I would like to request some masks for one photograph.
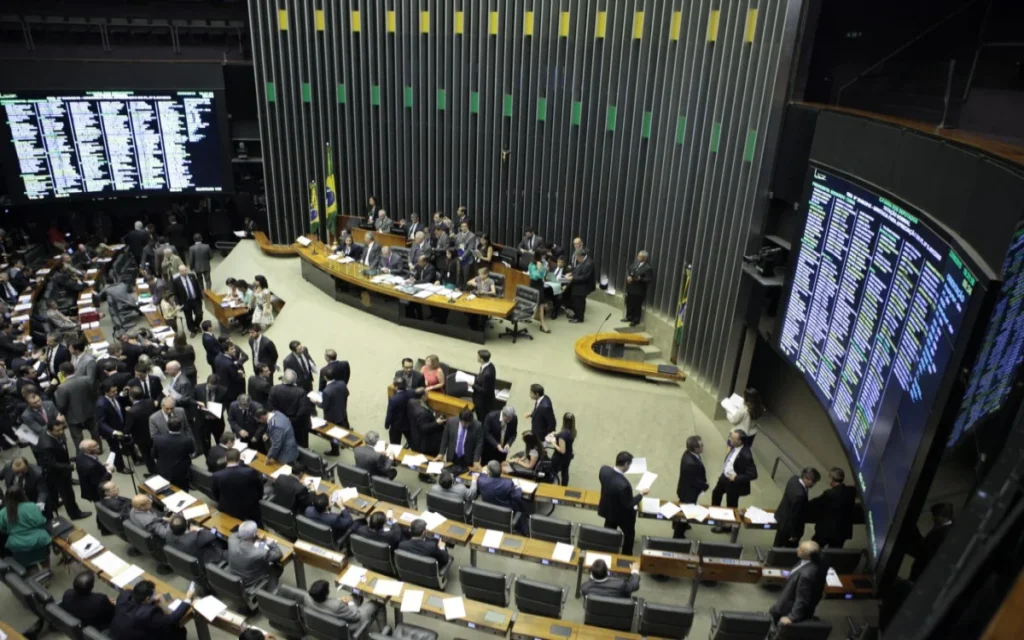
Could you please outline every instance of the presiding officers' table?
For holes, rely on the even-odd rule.
[[[433,295],[427,298],[419,298],[399,291],[390,285],[373,283],[371,277],[362,274],[366,266],[358,263],[341,264],[329,258],[333,251],[318,240],[313,240],[309,246],[299,248],[302,277],[336,300],[401,325],[463,339],[482,344],[485,340],[487,317],[504,318],[508,316],[515,304],[513,300],[480,296],[468,301],[465,294],[453,302],[441,295]],[[410,315],[411,305],[421,305],[423,319]],[[443,323],[430,317],[434,311],[447,312],[447,318]],[[468,319],[475,316],[479,322],[474,323],[477,328],[471,327]]]

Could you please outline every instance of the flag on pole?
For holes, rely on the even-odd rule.
[[[333,235],[336,231],[337,219],[338,212],[336,194],[334,170],[333,169],[333,156],[329,142],[326,149],[327,161],[327,175],[325,181],[325,203],[326,225],[329,234]]]
[[[310,232],[315,234],[319,232],[320,220],[318,209],[318,200],[316,182],[311,180],[310,185],[310,197],[309,212]]]
[[[688,300],[688,295],[691,281],[692,267],[688,265],[685,270],[678,305],[676,319],[674,341],[674,348],[670,360],[676,365],[678,350],[681,343],[685,317],[685,313]]]

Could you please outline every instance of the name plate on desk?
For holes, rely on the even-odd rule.
[[[344,554],[315,545],[309,543],[302,540],[295,541],[295,549],[323,558],[334,564],[341,566],[345,565],[345,558]]]
[[[762,576],[762,565],[757,562],[725,558],[703,557],[701,561],[701,579],[745,583],[755,583],[760,581]]]
[[[649,549],[642,552],[641,559],[641,572],[681,578],[694,578],[698,575],[700,564],[700,558],[696,555]]]

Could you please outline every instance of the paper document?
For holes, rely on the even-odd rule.
[[[197,499],[186,492],[180,491],[165,499],[162,501],[169,512],[177,513],[197,502]]]
[[[510,396],[510,389],[500,389],[495,391],[495,398],[501,400],[507,401]]]
[[[303,485],[307,487],[311,491],[316,492],[320,485],[321,481],[321,477],[311,476],[305,476],[302,481]]]
[[[304,247],[306,247],[312,244],[311,240],[304,236],[297,237],[295,242],[299,244]]]
[[[748,507],[744,513],[744,517],[755,524],[775,524],[776,520],[773,513],[769,513],[757,507]]]
[[[115,452],[111,452],[107,457],[106,461],[105,462],[105,466],[112,466],[115,464],[116,460],[116,454]]]
[[[401,455],[403,448],[402,444],[388,444],[386,451],[387,453],[391,454],[396,458]]]
[[[17,316],[11,317],[11,321],[16,324],[20,324],[26,322],[30,319],[30,315],[21,315]]]
[[[244,231],[237,231],[237,230],[232,233],[237,237],[241,239],[247,238],[246,237],[246,232]]]
[[[343,488],[337,491],[341,498],[342,503],[346,502],[349,500],[355,499],[359,497],[358,489],[354,487],[349,487],[347,488]]]
[[[514,478],[513,481],[514,485],[520,488],[525,495],[532,495],[537,489],[538,485],[534,482],[518,478]]]
[[[221,418],[223,414],[223,407],[221,403],[209,401],[205,403],[204,410],[211,415],[217,418]]]
[[[317,417],[311,417],[311,425],[313,429],[318,429],[323,427],[327,425],[327,421],[325,419]]]
[[[102,572],[107,574],[108,576],[115,577],[122,571],[129,568],[129,564],[114,554],[113,552],[107,551],[107,552],[93,559],[92,564]]]
[[[695,504],[683,504],[681,508],[685,517],[689,520],[702,521],[708,517],[709,511],[706,507]]]
[[[414,522],[417,518],[417,514],[413,512],[403,512],[399,518],[399,521],[412,524],[410,523]]]
[[[345,586],[352,588],[356,587],[361,581],[367,572],[366,568],[350,565],[345,573],[340,580],[340,583]]]
[[[271,477],[275,479],[283,475],[291,475],[292,470],[290,465],[283,465],[273,473]]]
[[[716,507],[710,507],[708,510],[710,517],[715,520],[735,521],[735,516],[732,509]]]
[[[444,469],[444,463],[440,461],[432,461],[427,464],[426,474],[441,474]]]
[[[236,440],[236,441],[232,448],[240,452],[244,452],[248,447],[248,446],[245,442],[240,440]]]
[[[210,515],[209,506],[205,503],[197,506],[188,508],[183,510],[182,515],[186,520],[193,520]]]
[[[374,446],[374,450],[378,453],[383,454],[387,451],[387,443],[382,440],[378,440]]]
[[[14,311],[18,312],[19,311],[27,311],[31,309],[32,308],[32,304],[30,303],[26,303],[28,304],[19,304],[14,307]]]
[[[169,481],[158,475],[154,475],[144,482],[145,485],[154,492],[159,492],[166,488],[170,485]]]
[[[417,613],[421,610],[424,594],[424,592],[420,590],[406,590],[402,596],[402,602],[400,608],[401,612],[410,613]]]
[[[611,555],[598,553],[586,552],[584,566],[589,568],[592,564],[598,560],[604,560],[607,566],[612,567],[612,559]]]
[[[200,599],[193,604],[194,609],[207,620],[211,622],[227,609],[226,605],[214,596],[210,595]]]
[[[454,597],[452,598],[448,598],[443,601],[443,608],[446,621],[447,620],[451,620],[464,618],[466,614],[464,603],[462,597]]]
[[[456,382],[464,383],[471,386],[475,383],[475,376],[462,371],[456,371],[455,378]]]
[[[431,297],[435,293],[429,289],[425,289],[418,292],[413,296],[419,299],[425,299]]]
[[[349,433],[348,431],[339,427],[333,427],[327,431],[327,435],[335,439],[339,440],[347,436]]]
[[[347,264],[355,262],[354,259],[348,256],[343,256],[345,257],[340,258],[339,263],[342,264]]]
[[[109,342],[105,341],[101,341],[103,342],[92,343],[91,346],[94,351],[105,350],[109,348]]]
[[[560,562],[567,563],[571,561],[575,549],[572,545],[558,542],[556,545],[552,553],[552,559]]]
[[[144,570],[140,567],[134,564],[129,567],[121,571],[115,576],[112,578],[111,582],[120,589],[124,589],[129,584],[145,574]]]
[[[20,425],[15,431],[15,435],[17,435],[20,441],[25,442],[31,445],[36,445],[39,439],[38,435],[33,432],[30,428],[25,425]]]
[[[658,513],[667,519],[671,519],[681,511],[680,507],[674,503],[670,502],[666,502],[659,507]]]
[[[407,455],[403,458],[402,463],[403,465],[408,466],[412,468],[416,468],[427,463],[427,457],[421,454],[417,454],[415,455]]]
[[[834,568],[829,567],[826,575],[826,585],[830,587],[838,588],[842,588],[843,586],[842,582]]]
[[[429,511],[424,511],[419,517],[426,522],[428,530],[433,531],[438,527],[445,523],[446,519],[443,515]]]
[[[637,485],[637,491],[649,490],[658,476],[657,474],[650,472],[645,472]]]
[[[735,412],[741,409],[745,403],[743,397],[737,394],[733,394],[733,395],[722,400],[719,404],[728,412]]]
[[[257,457],[258,453],[255,449],[248,449],[241,452],[240,456],[243,462],[250,464]]]
[[[634,458],[629,468],[625,473],[631,475],[641,475],[647,472],[647,462],[645,457],[640,458]]]
[[[640,506],[640,510],[642,513],[655,514],[659,512],[660,506],[660,500],[657,498],[643,497]]]
[[[80,559],[87,559],[97,554],[103,550],[103,545],[96,538],[91,535],[87,535],[82,538],[71,545],[74,552]]]
[[[308,399],[318,405],[323,402],[322,394],[317,391],[310,391],[307,395]]]
[[[482,543],[484,547],[496,549],[500,547],[504,535],[502,531],[486,530]]]
[[[404,583],[400,581],[392,580],[379,579],[376,583],[374,590],[375,595],[392,597],[397,596],[401,593]]]

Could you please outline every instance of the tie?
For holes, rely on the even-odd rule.
[[[372,249],[373,244],[371,244],[367,246],[366,254],[363,259],[363,261],[364,265],[368,265],[369,263],[370,254]]]
[[[148,382],[148,375],[146,379],[145,377],[142,381],[143,388],[146,396],[151,398],[150,393]]]
[[[109,400],[111,404],[112,404],[119,416],[123,418],[122,412],[120,407],[118,403],[112,398],[109,399]]]
[[[459,433],[457,441],[456,452],[457,457],[462,457],[464,453],[464,448],[466,433],[466,429],[460,425],[459,429]]]
[[[187,292],[188,300],[191,301],[194,297],[194,295],[190,280],[187,276],[181,276]]]
[[[48,418],[46,412],[44,408],[40,408],[39,412],[43,420],[44,425],[48,425]]]

